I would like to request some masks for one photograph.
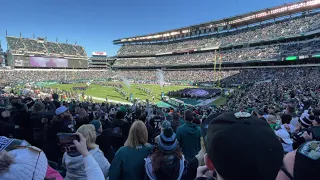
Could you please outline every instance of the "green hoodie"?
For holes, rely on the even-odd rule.
[[[183,153],[188,161],[189,161],[194,158],[196,154],[200,151],[201,147],[200,142],[201,132],[200,127],[195,124],[194,123],[185,121],[185,124],[181,126],[178,128],[176,133],[177,139],[179,142],[180,146],[182,149]]]
[[[145,163],[144,158],[148,157],[151,153],[153,148],[154,147],[149,144],[145,145],[134,148],[123,146],[117,151],[109,169],[109,180],[139,180],[143,179],[145,172],[144,165]]]

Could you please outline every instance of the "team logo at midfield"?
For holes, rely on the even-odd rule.
[[[201,89],[193,89],[189,91],[188,94],[192,96],[193,96],[201,97],[209,95],[209,92],[205,90]]]

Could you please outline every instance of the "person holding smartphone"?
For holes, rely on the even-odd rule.
[[[97,137],[95,127],[91,124],[87,124],[89,125],[83,125],[76,131],[79,133],[86,139],[86,146],[88,153],[86,152],[85,156],[86,155],[90,154],[98,164],[103,174],[104,178],[107,178],[109,170],[110,164],[108,160],[105,157],[103,153],[95,142]],[[87,175],[86,171],[82,168],[81,167],[85,166],[84,162],[84,158],[80,151],[73,151],[71,147],[67,148],[67,152],[64,153],[62,161],[62,166],[66,168],[67,171],[66,174],[65,180],[70,180],[74,179],[81,180],[85,180],[87,179]],[[76,139],[73,139],[73,137],[69,137],[75,142]],[[79,136],[80,140],[81,142],[81,138]]]
[[[99,165],[94,158],[89,152],[87,146],[86,140],[81,133],[74,133],[79,136],[80,141],[76,140],[73,140],[73,142],[76,148],[81,155],[82,155],[83,159],[84,168],[86,175],[87,180],[105,180],[105,178],[102,171],[99,166]]]

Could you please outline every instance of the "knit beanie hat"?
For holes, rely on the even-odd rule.
[[[310,128],[308,127],[312,126],[312,121],[316,119],[315,118],[314,115],[310,115],[306,113],[303,113],[299,119],[300,120],[298,120],[301,125],[306,128]]]
[[[99,120],[94,120],[92,121],[88,124],[92,124],[95,128],[96,133],[97,132],[101,126],[101,124]]]
[[[175,151],[178,145],[178,142],[176,138],[176,134],[174,133],[172,128],[167,128],[169,129],[163,129],[163,131],[161,132],[158,144],[159,150],[163,152],[164,153],[171,153]]]
[[[167,120],[166,120],[162,122],[161,127],[161,128],[166,129],[167,129],[171,128],[171,123]]]
[[[27,146],[20,148],[11,150],[7,152],[2,148],[0,152],[0,179],[11,180],[24,180],[31,179],[38,180],[43,180],[45,177],[48,165],[47,159],[45,154],[39,149],[35,147],[31,146]],[[14,141],[14,140],[4,137],[0,137],[0,141],[1,147],[9,147]]]

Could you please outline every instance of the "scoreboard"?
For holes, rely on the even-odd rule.
[[[13,55],[12,58],[12,63],[11,63],[13,67],[22,68],[69,68],[67,69],[77,68],[75,69],[81,68],[85,69],[88,68],[88,60],[86,59],[77,59],[67,58],[47,57],[39,57],[31,56]]]

